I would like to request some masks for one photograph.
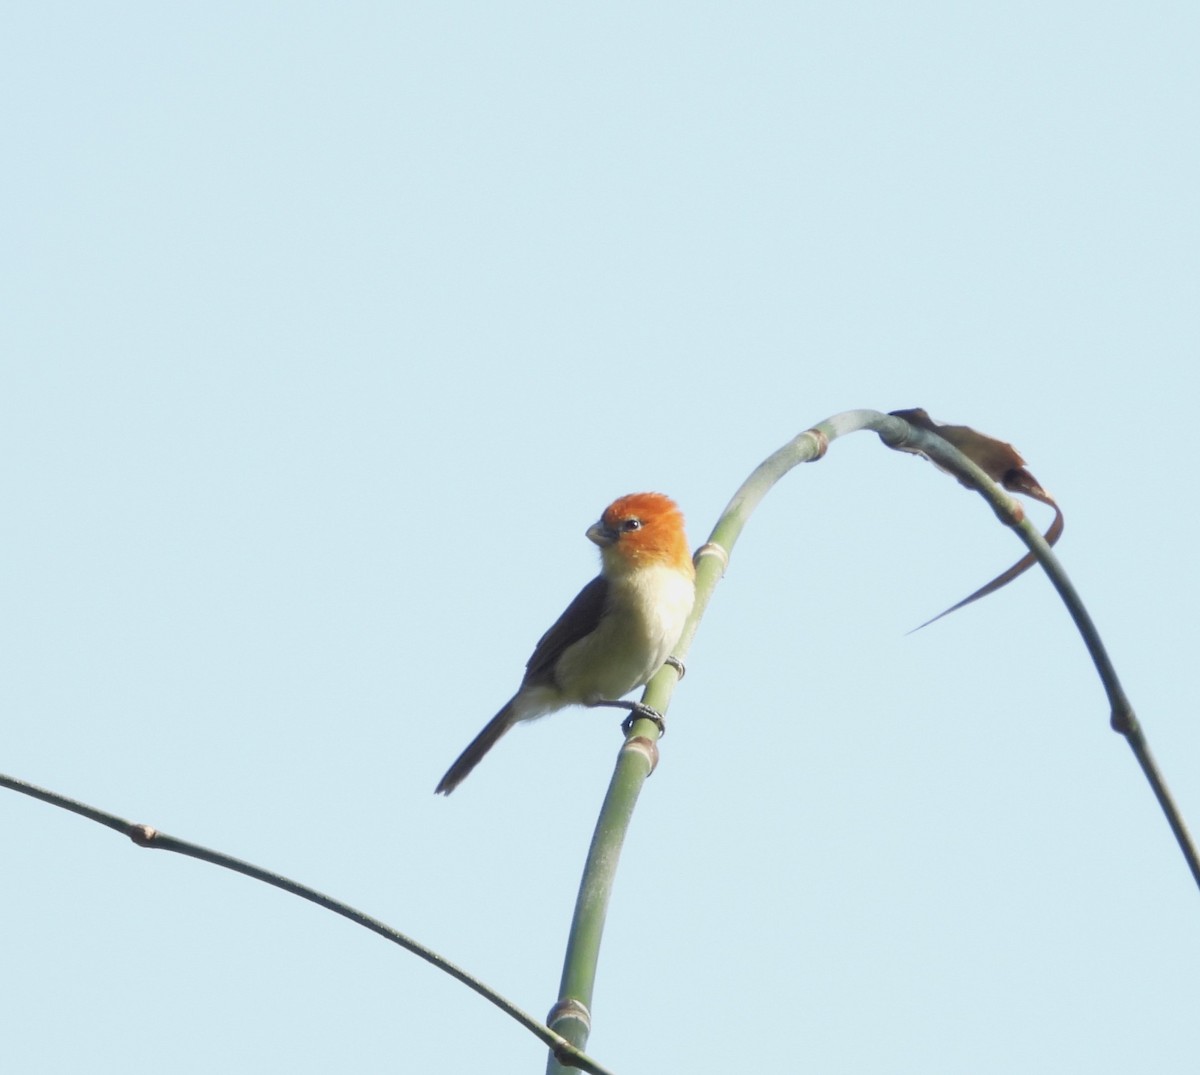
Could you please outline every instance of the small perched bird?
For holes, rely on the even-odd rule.
[[[613,706],[630,710],[632,714],[662,718],[641,703],[616,701],[629,692],[647,683],[665,662],[678,641],[693,606],[695,573],[680,511],[672,500],[658,492],[626,495],[612,502],[585,535],[601,548],[601,574],[586,585],[536,645],[517,693],[490,721],[450,767],[437,786],[436,793],[450,794],[515,722],[540,717],[570,705]]]

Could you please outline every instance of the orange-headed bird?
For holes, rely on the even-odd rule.
[[[616,701],[648,681],[666,661],[678,641],[693,606],[695,575],[680,511],[672,500],[658,492],[626,495],[612,502],[585,535],[601,548],[601,574],[586,585],[536,645],[517,693],[488,723],[451,766],[437,786],[436,793],[450,794],[515,722],[537,718],[570,705],[615,706],[660,720],[656,713],[640,703]]]

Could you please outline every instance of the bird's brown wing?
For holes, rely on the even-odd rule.
[[[553,682],[554,667],[564,650],[593,631],[601,619],[608,596],[608,582],[599,575],[585,586],[553,625],[542,636],[527,663],[524,683]]]

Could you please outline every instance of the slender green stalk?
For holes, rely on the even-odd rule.
[[[583,873],[565,959],[559,999],[547,1018],[547,1025],[579,1049],[583,1048],[590,1033],[591,1005],[600,944],[618,859],[639,793],[656,759],[657,751],[653,741],[640,734],[636,725],[619,754],[614,774],[601,810]],[[551,1053],[547,1070],[556,1073],[565,1070],[560,1060]],[[648,704],[655,705],[650,699],[657,693],[648,689],[645,695]]]
[[[599,816],[583,872],[564,961],[559,998],[546,1023],[579,1048],[585,1046],[590,1030],[590,1011],[605,917],[621,848],[642,786],[657,760],[656,730],[650,721],[639,720],[634,724],[619,757]],[[741,486],[723,512],[707,543],[696,552],[696,603],[674,655],[681,659],[687,652],[698,625],[729,560],[729,554],[750,515],[769,489],[795,465],[822,457],[830,439],[860,426],[856,422],[878,412],[852,412],[799,435],[765,460]],[[678,677],[675,670],[667,666],[649,683],[642,700],[664,714]],[[552,1055],[547,1064],[548,1075],[559,1075],[563,1068]]]
[[[108,812],[15,778],[0,773],[0,787],[5,787],[78,814],[127,836],[140,847],[174,852],[219,866],[263,882],[300,897],[350,920],[418,956],[469,987],[504,1011],[536,1036],[570,1067],[597,1075],[613,1075],[577,1048],[469,973],[433,951],[382,922],[310,887],[220,852],[163,833],[148,825],[131,822]]]

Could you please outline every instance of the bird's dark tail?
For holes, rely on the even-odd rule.
[[[469,774],[478,764],[486,754],[515,722],[515,714],[510,702],[496,716],[491,719],[454,762],[436,787],[435,794],[449,795]]]

